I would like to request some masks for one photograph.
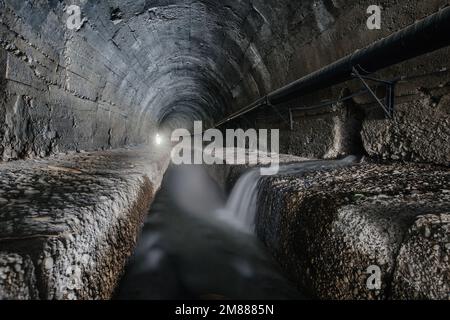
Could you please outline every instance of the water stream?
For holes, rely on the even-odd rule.
[[[250,170],[243,175],[237,182],[231,193],[226,205],[224,209],[217,210],[220,218],[226,221],[242,231],[253,233],[255,230],[255,219],[258,208],[257,204],[258,198],[259,187],[261,180],[265,178],[260,175],[260,170],[258,168]],[[304,174],[305,172],[312,171],[323,170],[340,167],[344,167],[353,164],[359,159],[353,155],[340,160],[313,160],[296,163],[281,165],[278,176],[292,176]]]
[[[262,178],[257,169],[250,170],[240,178],[228,199],[216,182],[209,176],[202,166],[172,166],[166,174],[161,189],[158,193],[145,223],[134,255],[131,259],[117,292],[116,299],[142,299],[159,300],[170,299],[300,299],[305,298],[281,273],[278,266],[254,234],[257,206],[258,186]],[[338,161],[311,161],[299,164],[285,165],[280,170],[280,174],[300,174],[305,171],[347,165],[353,162],[353,157]]]

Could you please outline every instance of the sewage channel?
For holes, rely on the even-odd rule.
[[[214,179],[210,177],[204,167],[192,165],[171,166],[167,172],[144,225],[134,254],[130,260],[124,276],[117,290],[116,299],[131,300],[231,299],[236,300],[285,299],[290,300],[308,298],[282,275],[281,270],[254,233],[259,182],[262,177],[259,173],[259,169],[251,169],[241,177],[228,197]],[[332,161],[313,161],[284,165],[280,169],[280,175],[301,175],[304,171],[317,170],[350,165],[357,160],[353,156],[342,160]]]

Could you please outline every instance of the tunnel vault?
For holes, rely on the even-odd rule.
[[[365,25],[366,9],[373,1],[331,0],[106,0],[0,0],[0,206],[0,298],[85,299],[105,299],[111,297],[134,245],[136,236],[169,163],[169,156],[156,147],[145,148],[158,132],[180,128],[191,129],[197,119],[207,128],[260,98],[434,13],[449,3],[443,0],[384,1],[382,30],[368,30]],[[403,78],[396,86],[396,112],[392,119],[385,119],[373,105],[373,97],[359,96],[345,102],[331,103],[332,108],[309,111],[302,107],[325,102],[355,93],[361,84],[353,82],[337,85],[282,103],[278,112],[266,107],[228,126],[233,127],[281,128],[281,153],[287,153],[287,162],[307,158],[338,158],[355,152],[375,160],[394,162],[392,166],[367,162],[351,171],[317,173],[306,183],[300,178],[269,180],[264,186],[260,228],[280,231],[280,243],[261,236],[273,254],[285,259],[285,268],[301,281],[310,268],[296,269],[300,264],[289,254],[300,250],[322,254],[315,246],[323,248],[315,230],[321,230],[332,239],[326,244],[341,243],[347,247],[326,247],[326,256],[337,260],[320,266],[353,265],[355,253],[360,246],[359,227],[380,230],[391,223],[384,215],[368,222],[364,218],[379,210],[379,203],[411,213],[413,217],[394,225],[395,246],[400,252],[392,252],[390,233],[382,231],[377,246],[386,254],[390,277],[406,287],[416,274],[429,269],[422,259],[428,249],[414,251],[419,262],[417,271],[406,270],[410,253],[422,240],[422,226],[440,225],[424,234],[433,245],[444,248],[448,227],[448,166],[450,162],[450,51],[448,47],[406,62],[396,64],[378,74],[383,79]],[[79,6],[84,21],[78,28],[70,29],[67,25],[69,5]],[[360,297],[347,282],[343,291],[330,296],[328,290],[320,297],[331,298]],[[360,259],[364,268],[378,250],[363,243],[369,253]],[[448,287],[432,288],[423,297],[440,297]],[[397,291],[397,297],[411,297],[419,291],[410,287]],[[448,270],[435,263],[435,273],[448,280]],[[358,221],[356,231],[349,230],[346,218]],[[313,227],[296,228],[305,220]],[[439,248],[433,252],[433,259],[442,256]],[[423,277],[424,283],[434,283],[434,278]],[[361,280],[359,271],[348,276]],[[389,297],[389,292],[368,297]],[[404,166],[402,162],[421,163]],[[296,246],[308,240],[304,247]]]
[[[384,29],[377,31],[365,29],[367,3],[355,4],[351,1],[310,0],[306,1],[189,1],[185,0],[127,1],[24,1],[0,0],[0,78],[2,91],[0,105],[0,153],[4,160],[52,155],[59,152],[116,148],[122,146],[147,143],[161,127],[171,130],[178,128],[191,128],[194,120],[201,120],[209,127],[246,105],[289,83],[323,67],[438,10],[446,1],[432,1],[426,5],[410,0],[411,6],[389,2],[384,9]],[[414,132],[399,126],[417,119],[397,119],[400,124],[392,126],[390,122],[372,122],[373,117],[367,113],[361,127],[365,151],[373,156],[403,158],[407,160],[443,162],[449,159],[434,145],[428,157],[415,142]],[[419,76],[420,80],[397,88],[397,94],[407,100],[405,108],[416,110],[422,89],[430,93],[430,100],[439,101],[446,94],[437,88],[445,86],[446,73],[435,79],[430,75],[438,70],[447,70],[444,61],[448,48],[411,62],[418,70],[414,74],[409,62],[389,69],[382,76],[387,79],[403,76]],[[312,152],[298,149],[299,138],[306,145],[311,138],[307,132],[285,130],[282,149],[293,151],[296,155],[323,156],[331,151]],[[354,84],[345,84],[290,103],[289,108],[338,97],[342,90],[354,89]],[[263,113],[251,117],[251,123],[259,127],[275,126],[283,128],[287,125],[276,116],[273,121]],[[79,6],[84,23],[74,30],[67,27],[69,5]],[[407,151],[385,144],[373,130],[388,131],[389,140],[406,138]],[[319,149],[330,149],[325,139],[314,142],[323,146]],[[332,118],[324,114],[323,119],[332,127]],[[285,120],[289,113],[287,109],[281,109]],[[438,144],[442,144],[444,137],[437,136]],[[355,27],[355,22],[361,21],[361,28]],[[360,105],[367,101],[354,99]],[[411,87],[418,90],[411,96]]]
[[[3,133],[3,157],[13,159],[35,154],[46,155],[58,150],[96,149],[144,142],[158,126],[187,127],[195,120],[203,120],[211,124],[225,114],[241,101],[248,101],[271,89],[271,78],[263,59],[271,45],[272,27],[266,6],[250,2],[230,1],[218,3],[213,1],[92,1],[75,2],[61,1],[0,1],[2,20],[0,32],[2,41],[1,57],[4,97],[2,112],[19,121],[30,121],[30,126],[17,133],[5,123],[8,132]],[[66,26],[68,4],[79,5],[85,22],[78,30],[70,30]],[[48,138],[54,142],[45,146],[27,146],[20,143],[21,135],[36,140]],[[24,113],[11,106],[27,99],[33,107]]]

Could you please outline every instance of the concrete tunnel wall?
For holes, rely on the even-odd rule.
[[[59,152],[116,148],[125,145],[146,143],[160,125],[170,128],[190,127],[195,119],[204,120],[207,126],[261,96],[321,67],[347,54],[438,10],[447,1],[389,1],[384,4],[382,31],[370,31],[365,27],[366,9],[370,1],[239,1],[80,1],[19,1],[2,0],[0,4],[1,19],[0,76],[2,94],[0,108],[0,155],[6,160],[48,155]],[[434,137],[430,155],[421,152],[416,156],[402,150],[397,145],[412,145],[413,152],[421,147],[421,143],[409,143],[410,135],[387,122],[366,122],[363,127],[364,149],[372,155],[442,163],[448,161],[448,115],[445,106],[437,108],[438,114],[425,121],[421,114],[403,121],[426,122],[419,129],[440,118],[432,128],[445,133]],[[336,137],[336,114],[299,120],[295,132],[285,132],[283,145],[286,152],[311,156],[324,156],[341,152],[331,150],[342,137]],[[439,70],[446,66],[448,50],[444,49],[430,57],[416,59],[405,67],[394,68],[385,76],[397,75],[406,70],[415,70],[419,73]],[[71,4],[80,5],[85,22],[79,31],[66,28],[67,14],[63,11]],[[440,91],[430,104],[448,100],[448,74],[433,80]],[[341,86],[318,94],[310,100],[314,102],[340,94]],[[419,85],[405,89],[405,95],[417,95],[428,91]],[[265,127],[273,112],[255,125]],[[424,108],[420,102],[414,110]]]
[[[277,3],[275,9],[266,3],[197,1],[108,1],[79,3],[86,21],[80,30],[72,31],[65,27],[67,16],[64,12],[65,7],[74,2],[54,1],[1,1],[2,22],[1,27],[2,48],[1,53],[2,81],[2,143],[0,152],[5,160],[37,155],[44,156],[59,151],[106,148],[146,142],[161,123],[173,128],[190,126],[193,119],[203,119],[210,125],[232,110],[233,106],[239,106],[278,86],[272,80],[259,47],[267,48],[273,45],[274,35],[281,34],[282,30],[274,30],[271,21],[279,21],[278,15],[286,15],[293,4]]]
[[[325,101],[335,101],[339,98],[359,91],[362,87],[360,80],[354,80],[310,94],[277,107],[279,114],[270,108],[265,108],[228,125],[232,127],[241,126],[248,127],[281,128],[281,145],[283,153],[315,158],[333,158],[350,154],[364,154],[377,159],[394,161],[423,162],[442,164],[450,164],[450,149],[449,82],[449,47],[406,61],[376,73],[373,77],[388,80],[404,77],[396,86],[395,114],[393,119],[386,119],[381,108],[370,95],[358,96],[344,103],[336,103],[309,111],[292,111],[293,124],[291,130],[289,108],[318,106]],[[280,44],[263,58],[269,70],[273,87],[278,87],[315,71],[353,52],[408,26],[448,5],[448,1],[386,1],[382,3],[382,30],[368,30],[366,26],[366,10],[371,1],[316,1],[297,8],[284,22],[289,32],[282,34]],[[380,84],[369,82],[381,98],[385,93]]]

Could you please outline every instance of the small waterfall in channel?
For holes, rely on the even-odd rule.
[[[261,180],[267,178],[267,176],[262,176],[259,169],[251,169],[242,175],[235,185],[231,193],[224,209],[218,210],[220,218],[242,231],[254,233],[256,224],[256,216],[258,209],[258,197]],[[340,160],[311,160],[298,163],[287,164],[281,165],[277,176],[288,175],[300,175],[309,172],[336,168],[348,166],[358,161],[357,156],[349,156]]]
[[[221,219],[226,221],[242,231],[253,232],[255,228],[255,218],[257,210],[257,203],[259,191],[259,184],[261,177],[259,169],[251,169],[240,178],[233,189],[231,193],[224,209],[219,210],[219,215]]]
[[[279,271],[279,267],[255,235],[256,216],[259,208],[257,203],[262,182],[270,177],[260,175],[260,169],[251,169],[242,176],[236,184],[228,200],[222,189],[202,166],[187,165],[185,166],[171,166],[165,176],[160,190],[157,194],[143,228],[134,255],[130,260],[125,274],[116,293],[116,299],[172,300],[183,299],[228,299],[235,300],[252,299],[302,299],[307,296],[295,288]],[[279,175],[296,175],[309,170],[317,170],[352,164],[352,157],[337,161],[309,161],[281,166]]]
[[[201,166],[189,165],[185,166],[171,166],[165,176],[161,187],[153,203],[142,230],[134,255],[130,258],[128,266],[115,295],[116,299],[163,300],[191,300],[206,299],[255,300],[266,299],[270,300],[303,299],[304,295],[295,288],[281,273],[277,264],[254,234],[243,232],[219,218],[215,211],[226,206],[226,197],[222,189]]]

